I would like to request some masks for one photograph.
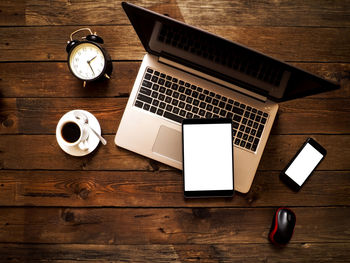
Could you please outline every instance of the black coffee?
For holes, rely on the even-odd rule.
[[[70,143],[74,143],[75,142],[80,138],[80,129],[78,125],[76,123],[72,122],[66,122],[62,128],[61,133],[64,140]]]

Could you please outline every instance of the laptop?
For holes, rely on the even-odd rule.
[[[251,49],[171,18],[123,1],[122,6],[146,51],[115,138],[116,145],[182,170],[182,137],[181,124],[183,119],[198,118],[230,118],[233,124],[234,166],[235,190],[246,194],[251,186],[278,110],[278,102],[289,100],[338,88],[338,85],[307,72]]]

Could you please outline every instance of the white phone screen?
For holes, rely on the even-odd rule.
[[[185,191],[228,190],[233,190],[233,168],[232,135],[231,125],[224,123],[218,123],[216,124],[188,124],[183,126],[183,141],[184,145],[183,149],[184,159],[184,184]]]
[[[289,176],[292,179],[300,186],[304,183],[307,178],[318,164],[321,160],[323,156],[320,152],[311,145],[308,142],[292,163],[285,172],[285,174]]]

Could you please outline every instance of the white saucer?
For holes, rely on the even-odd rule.
[[[87,140],[88,144],[88,149],[84,150],[80,149],[78,146],[72,147],[67,146],[63,144],[63,140],[59,135],[58,137],[59,130],[58,132],[58,127],[60,123],[68,119],[69,120],[75,119],[74,113],[75,111],[79,111],[83,113],[87,116],[88,120],[88,124],[100,135],[101,135],[101,128],[99,123],[95,116],[93,115],[89,112],[84,110],[78,110],[73,110],[69,112],[62,116],[56,128],[56,138],[59,145],[63,151],[73,156],[84,156],[90,153],[96,149],[100,141],[98,137],[91,131],[89,132],[89,136]]]

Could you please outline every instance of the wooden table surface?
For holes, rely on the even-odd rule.
[[[327,1],[232,1],[228,0],[202,1],[171,0],[153,1],[132,1],[138,4],[241,43],[341,84],[340,90],[282,103],[251,189],[248,194],[238,194],[232,199],[183,200],[182,173],[165,165],[114,146],[114,137],[142,58],[145,52],[118,1],[68,0],[49,1],[41,0],[26,0],[16,1],[0,0],[0,262],[84,261],[101,262],[125,261],[136,262],[322,262],[335,262],[348,261],[350,257],[350,33],[350,1],[343,0]],[[69,73],[65,47],[71,31],[88,26],[104,38],[106,47],[113,60],[114,71],[110,81],[85,87]],[[88,110],[98,118],[108,145],[98,147],[94,153],[80,158],[69,156],[62,151],[56,142],[55,129],[58,121],[65,112],[78,108]],[[279,180],[278,175],[306,138],[312,136],[328,150],[327,157],[299,193],[294,193]],[[294,235],[287,247],[279,249],[270,244],[267,237],[275,210],[281,206],[291,207],[296,212],[297,222]]]

